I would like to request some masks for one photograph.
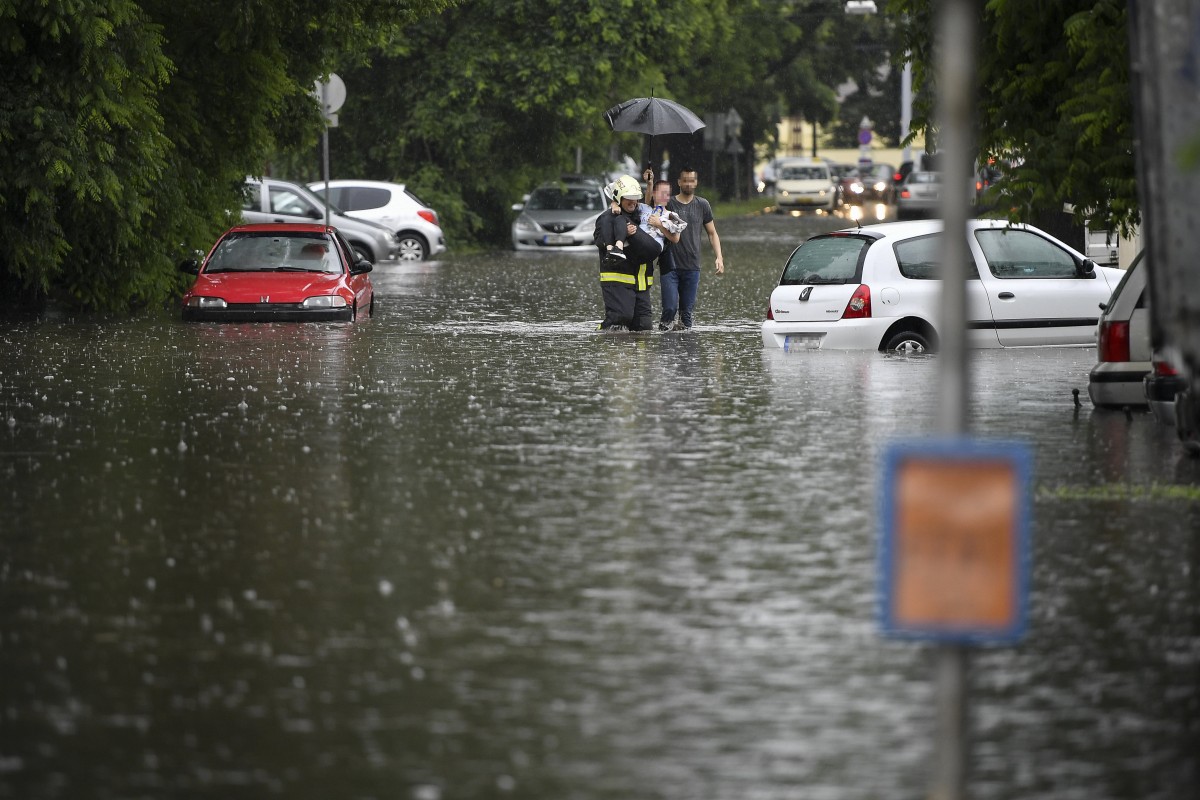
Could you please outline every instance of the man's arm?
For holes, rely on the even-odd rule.
[[[708,221],[704,227],[708,234],[710,244],[715,254],[716,274],[723,274],[724,270],[723,257],[720,241],[713,221]]]

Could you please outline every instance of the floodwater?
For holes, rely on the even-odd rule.
[[[695,332],[602,335],[594,258],[498,253],[376,268],[377,315],[360,324],[184,325],[172,311],[122,321],[64,316],[0,324],[0,798],[286,797],[291,798],[718,800],[917,798],[926,794],[933,705],[929,646],[881,638],[875,618],[880,452],[889,441],[937,432],[937,358],[764,350],[757,327],[784,258],[802,237],[845,221],[767,216],[719,223],[729,274],[703,277]],[[1148,413],[1093,413],[1086,400],[1089,349],[982,352],[972,358],[972,432],[1029,443],[1035,456],[1030,630],[1019,646],[978,650],[971,659],[973,798],[1184,798],[1200,789],[1200,467]]]

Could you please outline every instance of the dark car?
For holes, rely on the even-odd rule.
[[[863,184],[862,198],[864,202],[891,204],[895,202],[895,189],[893,181],[895,169],[892,165],[877,163],[865,170],[860,169],[860,179]]]
[[[829,168],[834,183],[835,199],[835,205],[839,207],[846,204],[844,179],[852,175],[857,175],[857,168],[854,164],[844,163],[830,163]]]
[[[286,223],[233,226],[217,240],[202,264],[194,260],[182,262],[179,269],[197,275],[190,289],[183,295],[182,314],[184,321],[351,321],[373,313],[374,301],[370,261],[356,257],[350,242],[335,228],[317,224]]]
[[[1177,425],[1175,406],[1177,395],[1186,388],[1186,380],[1174,364],[1174,360],[1161,351],[1155,351],[1151,359],[1152,369],[1143,377],[1143,387],[1145,400],[1154,416],[1160,423],[1173,426]]]

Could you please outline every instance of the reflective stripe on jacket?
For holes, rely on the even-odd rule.
[[[600,276],[601,282],[617,282],[636,286],[637,291],[643,291],[654,285],[654,279],[652,271],[652,265],[642,264],[637,267],[637,275],[623,272],[601,271]],[[651,270],[648,275],[648,267]]]

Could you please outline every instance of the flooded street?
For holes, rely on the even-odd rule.
[[[932,735],[931,664],[926,646],[880,639],[874,615],[879,455],[890,440],[937,432],[937,358],[764,350],[759,331],[769,293],[790,250],[806,236],[847,222],[767,216],[718,223],[728,274],[714,276],[708,247],[693,333],[603,335],[595,256],[495,253],[375,269],[376,317],[360,324],[183,324],[172,311],[122,321],[63,317],[0,323],[0,798],[228,797],[587,800],[832,800],[923,797]],[[972,662],[972,798],[1187,798],[1200,790],[1200,467],[1148,413],[1093,412],[1086,400],[1090,348],[974,353],[971,426],[977,436],[1028,441],[1036,454],[1030,634],[1018,647],[978,651]]]

